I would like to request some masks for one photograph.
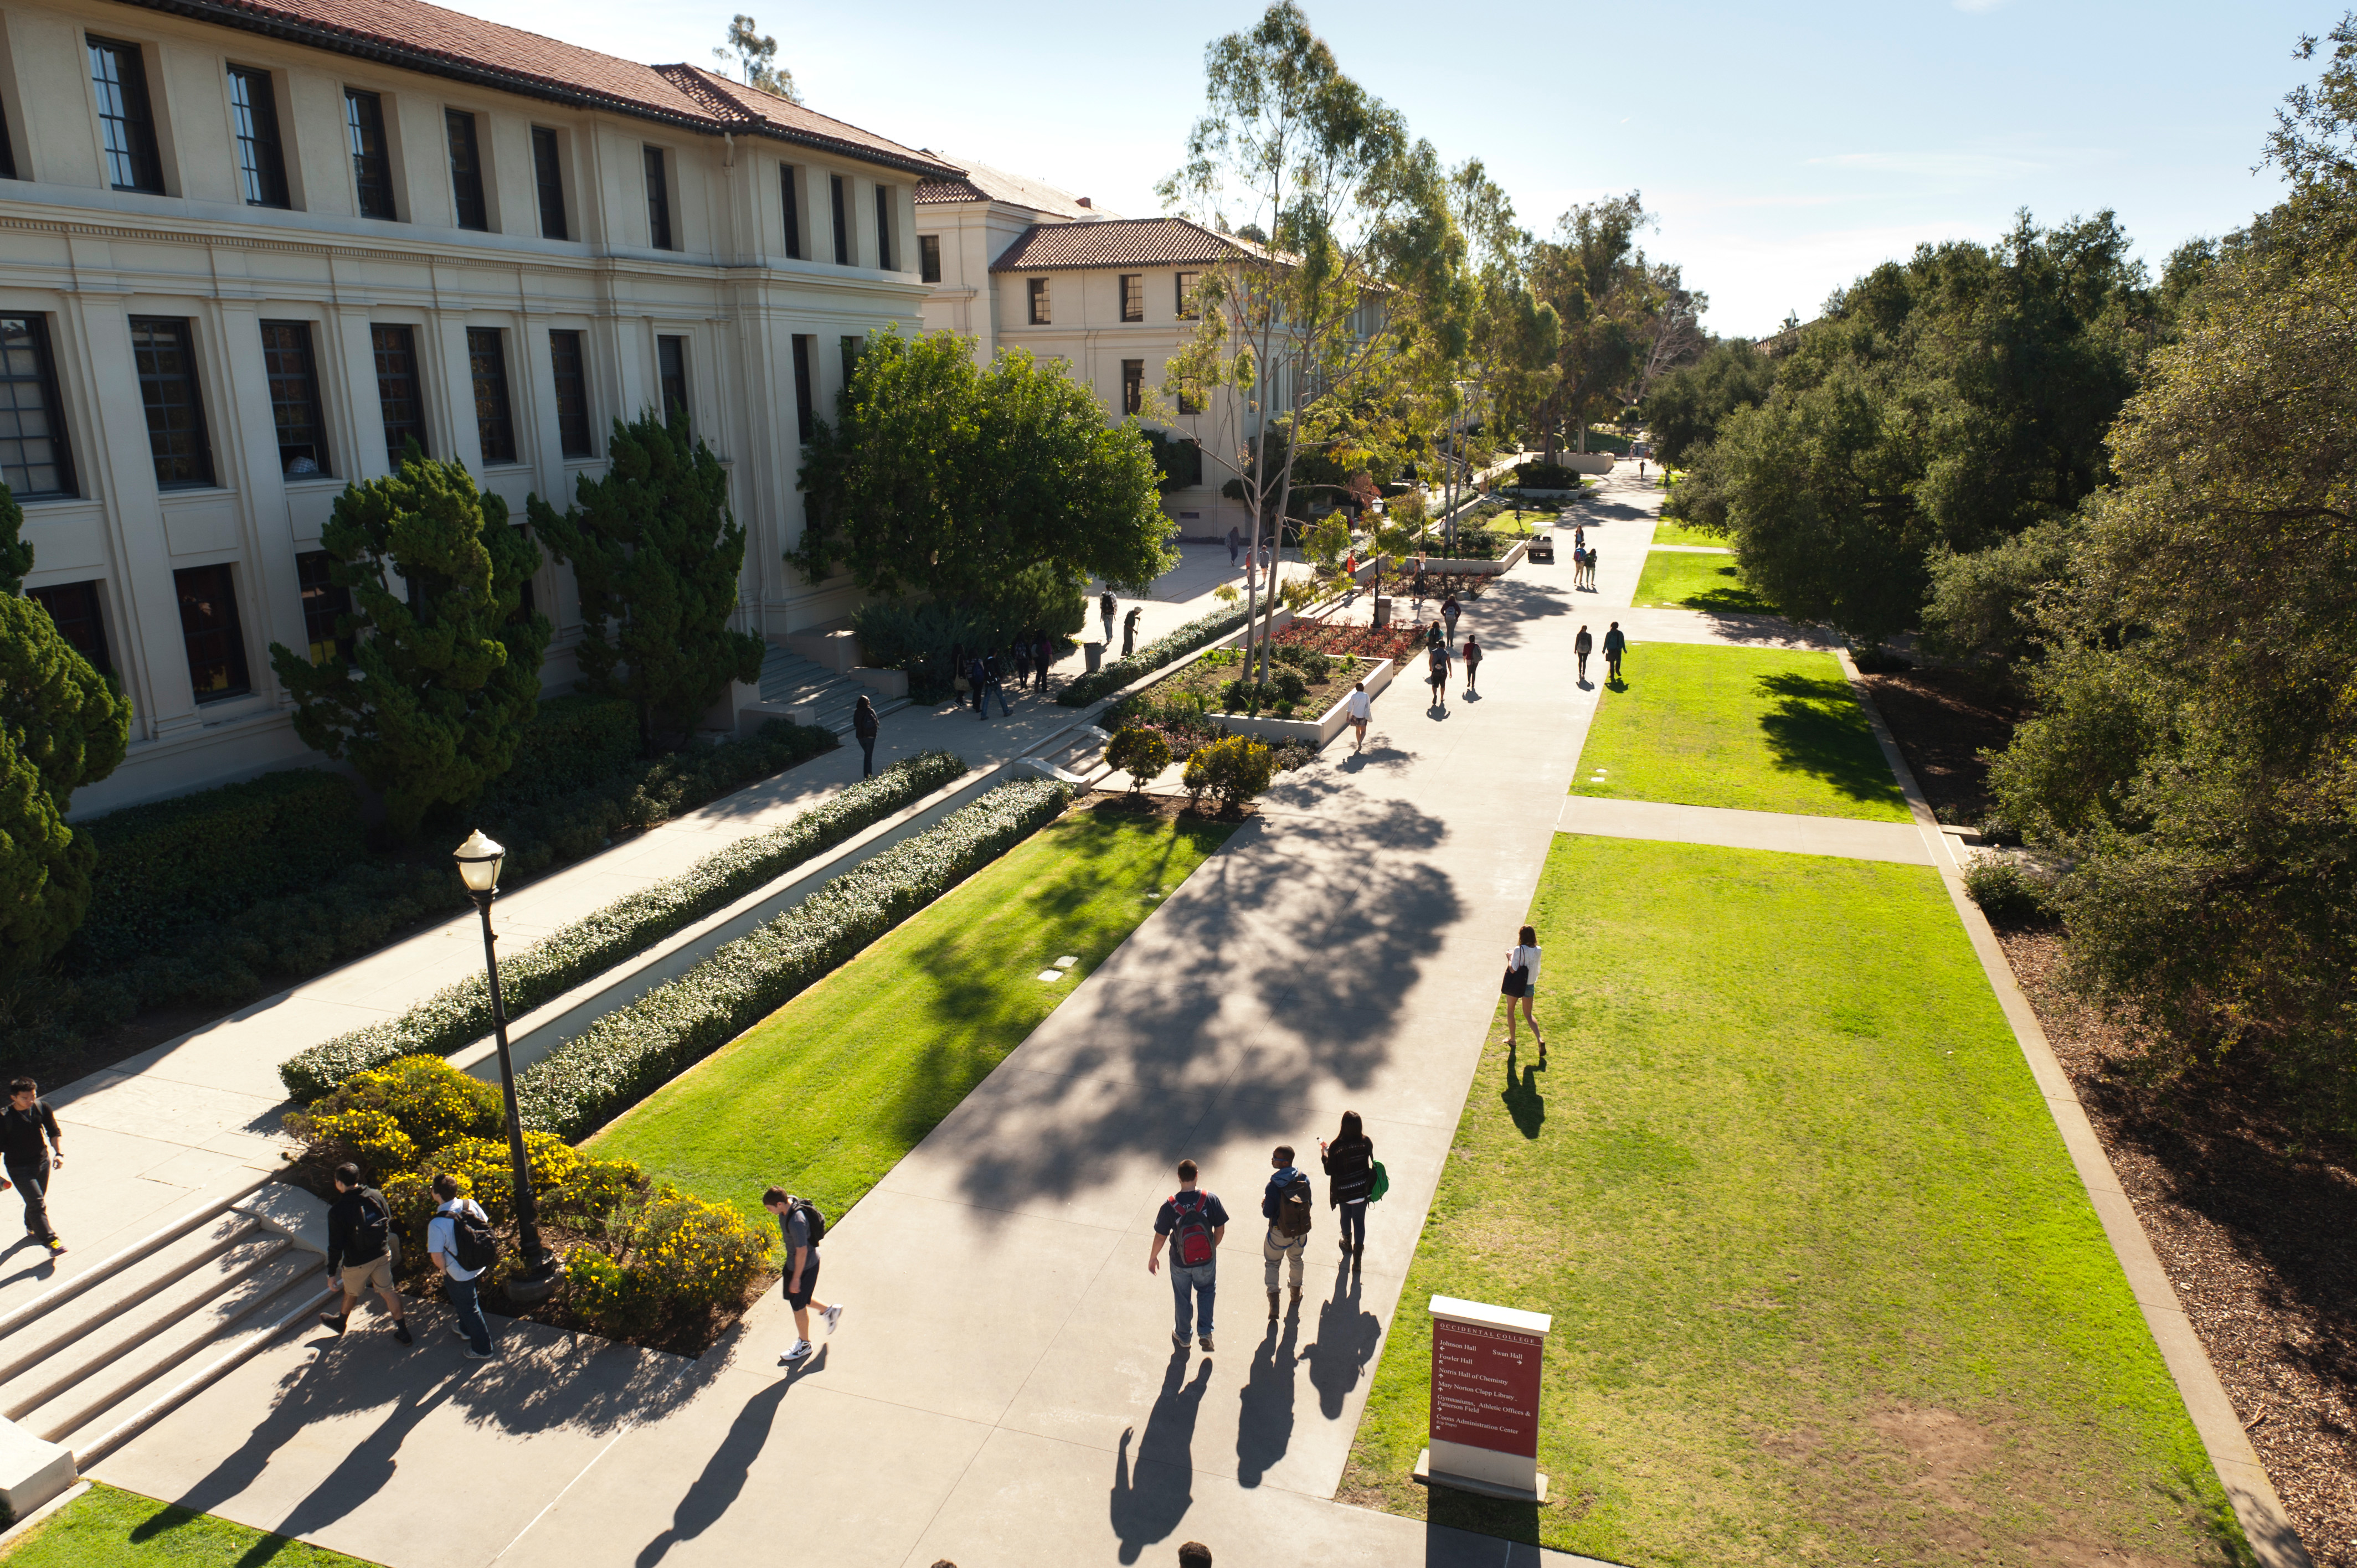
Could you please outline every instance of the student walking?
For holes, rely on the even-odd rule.
[[[853,731],[863,751],[863,779],[874,777],[874,750],[880,729],[880,721],[869,697],[863,693],[856,701],[853,715]]]
[[[392,1315],[393,1337],[403,1346],[414,1343],[393,1271],[391,1208],[380,1191],[361,1185],[358,1165],[348,1162],[338,1166],[332,1175],[338,1197],[328,1208],[328,1247],[326,1261],[327,1273],[339,1282],[337,1304],[319,1314],[322,1323],[342,1335],[351,1312],[361,1305],[371,1288],[377,1291]]]
[[[819,1247],[827,1225],[816,1206],[772,1186],[764,1191],[763,1205],[778,1218],[787,1253],[782,1292],[796,1321],[797,1340],[780,1359],[782,1365],[797,1365],[814,1353],[809,1336],[811,1311],[816,1310],[824,1321],[829,1337],[834,1331],[845,1308],[842,1303],[830,1305],[816,1301],[813,1294],[821,1266]]]
[[[61,1134],[52,1108],[38,1097],[38,1085],[31,1078],[16,1077],[8,1083],[8,1104],[0,1110],[0,1166],[5,1166],[5,1179],[0,1181],[0,1190],[15,1187],[23,1204],[26,1232],[54,1255],[67,1250],[48,1220],[45,1195],[52,1167],[62,1165]]]
[[[982,654],[976,653],[971,659],[966,671],[970,691],[979,720],[987,722],[987,694],[988,671],[986,660]]]
[[[1597,548],[1591,546],[1587,553],[1587,585],[1592,592],[1598,589],[1597,574],[1599,553]]]
[[[985,664],[988,693],[996,697],[1002,717],[1011,716],[1011,708],[1007,699],[1000,660],[998,654],[993,653],[985,656]]]
[[[1462,657],[1467,674],[1467,695],[1472,696],[1477,694],[1478,666],[1484,655],[1483,650],[1478,641],[1478,634],[1469,633],[1462,650]]]
[[[438,1207],[426,1230],[430,1262],[443,1277],[445,1293],[457,1316],[457,1330],[468,1342],[464,1359],[481,1360],[492,1358],[489,1325],[479,1302],[479,1278],[496,1260],[495,1248],[488,1257],[479,1249],[491,1246],[487,1215],[471,1198],[461,1198],[456,1178],[446,1173],[436,1175],[432,1187]],[[477,1260],[471,1265],[462,1260],[470,1256]]]
[[[1053,645],[1049,635],[1043,628],[1035,632],[1034,666],[1037,672],[1039,691],[1045,693],[1048,688],[1049,668],[1053,660]]]
[[[1507,998],[1510,1053],[1516,1047],[1515,1013],[1518,1004],[1539,1047],[1537,1067],[1546,1066],[1546,1045],[1534,1015],[1534,1005],[1538,988],[1542,956],[1534,928],[1526,924],[1519,929],[1517,945],[1508,952],[1501,992]]]
[[[1032,646],[1028,633],[1018,633],[1012,650],[1012,663],[1017,690],[1027,690],[1029,685],[1029,677],[1032,657]]]
[[[1264,1240],[1265,1282],[1272,1324],[1279,1318],[1278,1294],[1280,1265],[1289,1263],[1290,1308],[1297,1312],[1300,1305],[1307,1240],[1311,1226],[1313,1194],[1309,1178],[1294,1166],[1295,1150],[1289,1145],[1278,1145],[1272,1154],[1273,1174],[1265,1186],[1262,1208],[1269,1228]]]
[[[1351,1257],[1362,1256],[1366,1209],[1373,1181],[1373,1144],[1363,1133],[1361,1119],[1355,1111],[1343,1112],[1336,1138],[1330,1143],[1320,1140],[1321,1165],[1329,1179],[1329,1206],[1340,1210],[1341,1251]]]
[[[1231,569],[1235,569],[1238,564],[1243,543],[1243,538],[1237,527],[1232,524],[1227,532],[1226,542],[1231,556]]]
[[[1122,658],[1128,659],[1134,654],[1142,614],[1142,607],[1133,607],[1127,613],[1123,621],[1123,637]]]
[[[1353,693],[1348,700],[1347,714],[1355,732],[1354,752],[1362,749],[1368,724],[1371,717],[1372,700],[1362,681],[1355,684]]]
[[[1450,675],[1450,658],[1448,647],[1444,644],[1428,650],[1428,683],[1432,692],[1431,707],[1446,711],[1446,690]]]
[[[1176,1167],[1180,1187],[1158,1210],[1148,1261],[1149,1275],[1157,1272],[1166,1243],[1171,1250],[1170,1281],[1175,1297],[1173,1346],[1183,1353],[1191,1333],[1198,1334],[1201,1350],[1213,1350],[1213,1312],[1216,1291],[1216,1256],[1229,1217],[1217,1197],[1198,1188],[1199,1168],[1192,1159],[1182,1159]]]
[[[1580,686],[1584,689],[1587,683],[1587,661],[1593,650],[1594,643],[1587,626],[1583,624],[1575,640],[1574,650],[1577,662],[1577,680]]]
[[[1625,636],[1620,629],[1618,622],[1614,621],[1610,625],[1603,639],[1603,650],[1608,667],[1608,678],[1616,681],[1620,679],[1622,660],[1627,643]]]
[[[1104,640],[1109,644],[1113,635],[1117,605],[1116,597],[1108,590],[1100,596],[1099,607],[1104,629]]]
[[[1447,640],[1455,642],[1455,631],[1462,610],[1452,589],[1446,595],[1441,607],[1441,616],[1446,628]]]

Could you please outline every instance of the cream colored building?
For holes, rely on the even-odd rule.
[[[805,583],[780,558],[802,526],[796,477],[805,422],[831,408],[855,342],[891,323],[913,330],[931,289],[918,277],[917,188],[960,173],[942,160],[689,66],[640,65],[409,0],[66,0],[0,10],[0,472],[23,503],[37,564],[27,583],[70,636],[122,681],[136,709],[130,754],[114,777],[77,795],[77,816],[306,759],[267,650],[320,644],[334,610],[317,541],[345,483],[382,476],[404,438],[462,462],[522,521],[527,493],[569,499],[576,477],[600,473],[610,420],[677,401],[729,469],[735,510],[748,531],[739,624],[771,639],[841,616],[855,600],[846,585]],[[569,690],[579,625],[569,570],[548,564],[533,591],[559,628],[544,682]]]

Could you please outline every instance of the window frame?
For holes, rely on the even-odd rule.
[[[593,459],[597,456],[594,435],[595,424],[590,407],[587,360],[586,332],[578,328],[550,328],[549,335],[553,392],[559,430],[561,457],[567,459]],[[565,348],[560,349],[560,339],[566,340]]]
[[[1120,303],[1120,320],[1125,323],[1142,323],[1145,319],[1144,274],[1117,274]]]
[[[942,280],[941,236],[937,234],[919,234],[919,240],[920,281],[931,284],[940,284]]]
[[[168,195],[152,97],[145,67],[145,47],[137,42],[83,32],[101,132],[100,153],[112,190],[146,194]],[[99,73],[102,56],[115,65],[118,79],[111,81]],[[118,112],[109,112],[107,95],[111,89],[118,102]],[[113,145],[118,124],[124,145]],[[129,182],[116,177],[128,172]],[[141,182],[143,165],[147,183]]]
[[[386,382],[405,375],[409,384],[406,401],[415,409],[414,420],[402,425],[405,436],[415,439],[423,452],[430,456],[429,418],[425,379],[419,362],[414,325],[403,323],[370,323],[372,359],[380,404],[380,420],[385,441],[388,471],[398,471],[406,442],[397,443],[393,440],[394,423],[386,413]],[[386,354],[394,351],[405,358],[406,371],[387,371]],[[382,335],[397,335],[396,346],[390,346]]]
[[[666,150],[658,145],[642,143],[642,166],[646,183],[650,248],[666,252],[678,251],[672,203]]]
[[[381,92],[348,85],[344,86],[346,140],[353,172],[357,215],[377,220],[401,222],[399,194],[392,163],[391,142]]]
[[[312,323],[307,320],[264,319],[259,322],[266,381],[270,396],[282,478],[304,480],[332,478],[323,406],[311,334]],[[287,441],[289,430],[283,411],[300,408],[309,420],[309,441]],[[298,476],[290,473],[289,446],[309,446],[315,472]],[[300,370],[281,369],[274,360],[291,350],[287,346],[272,342],[274,333],[296,334],[291,349],[300,355]],[[302,384],[300,398],[281,396],[285,383],[299,379]]]
[[[873,186],[877,221],[877,269],[887,272],[895,271],[892,257],[891,235],[894,225],[894,187],[879,182]]]
[[[444,106],[446,156],[450,177],[455,226],[468,231],[490,232],[488,188],[477,115],[470,111]],[[460,145],[462,130],[465,145],[463,162]]]
[[[50,461],[46,466],[56,471],[59,488],[44,490],[11,484],[11,491],[18,500],[76,498],[80,495],[63,414],[47,314],[36,312],[0,313],[0,389],[30,383],[38,392],[47,435],[27,438],[20,434],[0,435],[0,452],[14,445],[20,450],[27,439],[50,443]],[[27,350],[34,357],[30,375],[18,375],[9,368],[5,322],[23,324]],[[6,393],[7,403],[0,408],[0,422],[24,413],[12,391]],[[37,464],[0,462],[0,479],[19,469],[28,477]]]
[[[43,605],[61,636],[102,676],[114,674],[105,624],[105,579],[88,580],[26,587],[25,596]],[[60,619],[57,599],[78,592],[85,601],[86,614]],[[90,647],[68,627],[87,624]]]
[[[806,446],[813,437],[815,419],[814,335],[792,335],[791,339],[791,357],[797,407],[797,429],[799,441]]]
[[[796,166],[782,161],[780,165],[781,202],[783,210],[783,236],[784,254],[788,259],[805,260],[801,210],[797,194]]]
[[[240,178],[248,206],[291,210],[294,205],[285,165],[284,139],[277,113],[274,74],[265,68],[229,63],[225,66]]]
[[[139,383],[158,491],[179,491],[219,488],[205,414],[203,389],[193,321],[188,317],[135,316],[129,318],[135,378]],[[188,422],[182,432],[176,433],[169,423],[176,405],[167,399],[150,396],[150,388],[159,391],[175,385],[184,391]],[[185,362],[177,372],[154,368],[144,357],[166,352],[177,353]],[[184,438],[189,443],[187,450],[175,455],[161,445]],[[167,465],[184,471],[167,478]],[[158,428],[158,413],[165,415],[165,427]],[[157,333],[169,341],[154,341]]]
[[[505,330],[497,327],[468,326],[466,332],[469,374],[479,435],[479,456],[485,468],[519,464],[512,400],[504,349]]]
[[[833,227],[833,249],[835,265],[847,267],[853,264],[849,216],[848,180],[841,174],[829,174]]]
[[[1200,271],[1182,271],[1174,274],[1176,319],[1182,321],[1200,319],[1200,290],[1202,274]],[[1198,297],[1195,305],[1190,308],[1189,299],[1190,279]]]
[[[195,702],[199,705],[250,695],[253,690],[236,590],[236,572],[232,562],[175,569],[176,600],[180,618],[184,650]],[[200,575],[218,573],[221,590],[217,597],[226,605],[225,625],[191,627],[191,580]],[[201,689],[198,686],[199,663],[196,643],[199,637],[219,637],[223,639],[225,684],[218,688]]]
[[[689,430],[693,431],[692,388],[688,358],[688,340],[684,334],[658,334],[656,340],[656,365],[660,406],[658,412],[667,425],[675,403]]]
[[[1052,326],[1052,301],[1049,278],[1044,275],[1036,275],[1027,278],[1028,324],[1033,326]]]
[[[1125,417],[1140,415],[1143,412],[1145,380],[1145,362],[1143,359],[1125,359],[1121,360],[1122,412]]]
[[[565,199],[564,145],[561,133],[554,127],[533,125],[531,131],[536,202],[541,238],[565,242],[571,239]],[[551,233],[552,209],[556,231]]]

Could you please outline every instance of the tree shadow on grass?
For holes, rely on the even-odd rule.
[[[1760,677],[1756,689],[1776,701],[1759,721],[1777,769],[1814,776],[1848,800],[1901,803],[1904,798],[1874,736],[1864,711],[1857,704],[1846,681],[1839,675],[1819,677],[1787,671]]]
[[[1680,607],[1721,615],[1773,616],[1779,614],[1775,607],[1741,582],[1738,568],[1730,565],[1716,569],[1715,576],[1727,580],[1722,584],[1689,593],[1677,601]]]

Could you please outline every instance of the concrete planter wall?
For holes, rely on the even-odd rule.
[[[1259,738],[1279,741],[1301,740],[1321,749],[1347,723],[1347,705],[1350,695],[1347,692],[1319,718],[1309,720],[1214,713],[1207,716],[1234,734],[1250,735]],[[1364,680],[1371,699],[1387,688],[1396,674],[1396,662],[1389,659],[1380,660]]]
[[[1426,572],[1435,575],[1501,575],[1523,560],[1527,551],[1527,541],[1518,540],[1501,558],[1492,561],[1474,561],[1426,559]]]

